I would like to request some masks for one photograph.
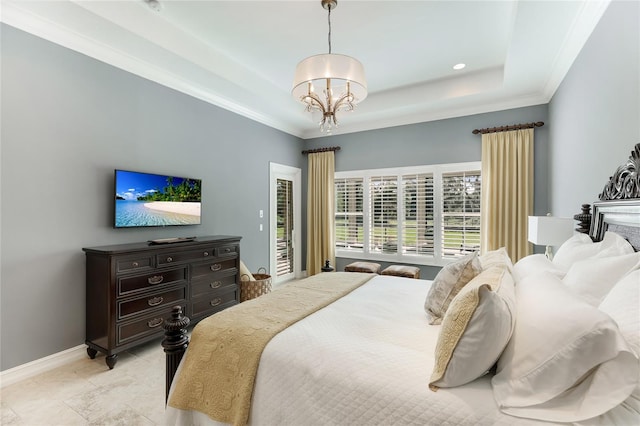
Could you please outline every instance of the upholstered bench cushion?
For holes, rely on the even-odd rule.
[[[345,272],[356,272],[375,273],[379,273],[380,269],[380,264],[371,262],[354,262],[345,266]]]
[[[383,270],[381,273],[383,275],[388,275],[404,277],[410,278],[419,279],[420,271],[418,267],[402,265],[391,265]]]

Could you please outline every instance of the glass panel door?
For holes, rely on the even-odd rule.
[[[302,277],[301,267],[302,247],[300,234],[301,230],[301,194],[300,189],[301,183],[301,169],[274,163],[270,163],[270,202],[269,228],[270,254],[269,269],[275,284]]]
[[[293,235],[294,226],[293,203],[293,181],[284,179],[277,179],[276,184],[277,190],[276,221],[276,233],[277,237],[276,246],[276,276],[280,277],[294,272],[294,258]]]

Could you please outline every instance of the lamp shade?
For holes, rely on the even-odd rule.
[[[347,55],[335,54],[319,54],[307,58],[303,60],[297,65],[294,77],[292,93],[295,98],[299,99],[308,93],[308,83],[312,83],[312,90],[320,94],[326,87],[326,80],[330,78],[332,89],[335,95],[345,92],[346,83],[350,81],[350,90],[353,94],[355,98],[353,103],[357,103],[363,100],[367,95],[367,85],[365,77],[363,65],[357,60]]]
[[[574,220],[570,218],[563,218],[548,216],[529,216],[528,221],[528,240],[534,244],[551,246],[560,245],[573,235],[573,230]]]

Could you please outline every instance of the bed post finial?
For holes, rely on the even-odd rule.
[[[574,215],[573,219],[579,222],[578,226],[575,230],[580,233],[589,234],[591,221],[592,217],[590,210],[591,210],[591,204],[582,204],[581,209],[581,213]]]
[[[165,331],[165,337],[162,342],[162,345],[166,354],[166,385],[165,402],[167,402],[169,391],[175,374],[182,358],[189,344],[189,339],[186,329],[190,322],[189,318],[183,315],[182,306],[174,306],[170,318],[164,321],[163,327]]]

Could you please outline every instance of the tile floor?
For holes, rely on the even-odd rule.
[[[99,353],[93,361],[87,357],[53,370],[2,388],[0,392],[1,410],[0,425],[36,426],[41,425],[104,425],[151,426],[164,424],[165,364],[165,356],[159,339],[119,354],[117,364],[113,370],[109,370],[104,361],[104,355]]]

